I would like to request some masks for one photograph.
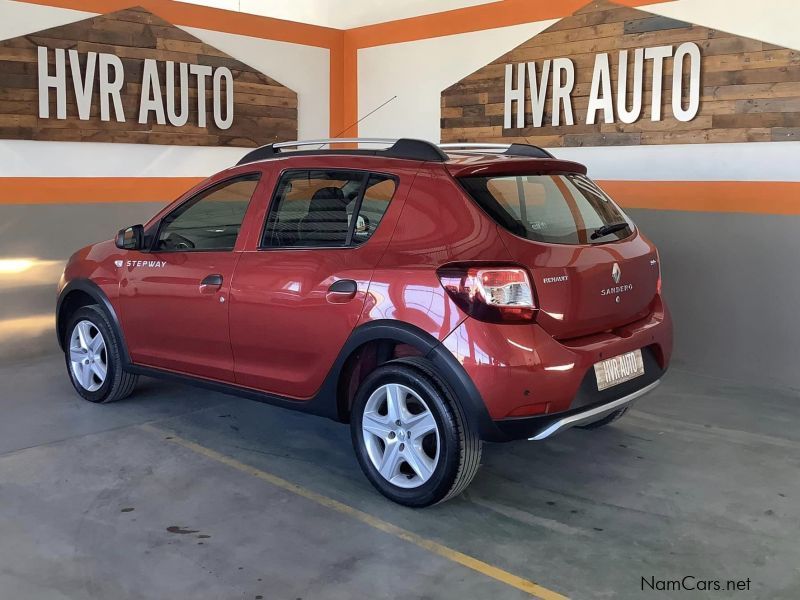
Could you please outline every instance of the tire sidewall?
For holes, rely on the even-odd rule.
[[[439,388],[432,380],[419,370],[400,364],[388,364],[378,368],[366,378],[359,387],[354,399],[351,415],[351,435],[356,455],[362,469],[369,480],[383,495],[394,501],[408,506],[421,507],[433,504],[445,497],[452,487],[457,475],[462,451],[456,418],[445,395],[446,391]],[[367,401],[373,392],[379,387],[388,383],[399,383],[411,388],[425,401],[435,420],[439,431],[439,461],[430,479],[419,487],[409,489],[396,486],[383,478],[373,464],[367,452],[362,429],[362,418]]]
[[[64,351],[66,367],[71,383],[79,395],[90,402],[97,403],[102,403],[109,397],[114,382],[118,377],[118,371],[121,367],[121,359],[116,335],[101,310],[93,306],[88,306],[79,309],[70,317],[64,340]],[[103,337],[106,346],[107,372],[105,380],[99,389],[94,391],[86,390],[76,379],[72,371],[69,351],[71,336],[77,324],[82,321],[88,321],[99,330]]]

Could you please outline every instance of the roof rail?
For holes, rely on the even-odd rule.
[[[473,153],[493,153],[511,156],[520,156],[536,158],[555,158],[552,154],[538,146],[518,143],[505,144],[493,143],[447,143],[443,144],[439,144],[439,148],[446,152],[451,151]]]
[[[380,138],[330,138],[312,140],[280,142],[259,147],[247,153],[237,164],[238,165],[269,159],[288,154],[300,154],[307,155],[311,154],[328,153],[372,155],[413,160],[443,162],[449,158],[435,144],[422,140],[403,138],[398,139]],[[338,144],[366,144],[388,146],[384,149],[338,149],[329,147]],[[302,149],[310,146],[318,146],[312,149]],[[295,150],[283,150],[295,147]],[[327,150],[322,146],[328,146]]]

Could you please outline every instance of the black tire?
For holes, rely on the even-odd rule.
[[[621,418],[627,411],[629,407],[625,407],[611,413],[605,417],[597,421],[588,424],[576,426],[581,429],[590,430],[601,428]]]
[[[69,317],[64,342],[66,368],[72,385],[81,397],[93,403],[102,403],[111,402],[125,398],[131,394],[138,380],[138,376],[125,371],[120,338],[110,320],[103,309],[98,305],[89,305],[79,309]],[[105,345],[106,377],[98,389],[91,391],[87,389],[78,381],[71,366],[70,355],[70,340],[73,332],[79,323],[87,321],[102,334]]]
[[[394,502],[411,507],[424,507],[445,501],[460,494],[471,482],[480,465],[482,443],[477,433],[468,426],[465,414],[442,378],[437,375],[432,365],[426,360],[413,357],[388,362],[369,374],[361,384],[355,396],[351,416],[351,436],[357,458],[366,477],[379,492]],[[383,477],[370,459],[362,429],[362,421],[367,401],[375,390],[388,383],[399,383],[411,389],[423,399],[435,420],[439,433],[439,459],[429,479],[418,487],[406,488],[395,485]]]

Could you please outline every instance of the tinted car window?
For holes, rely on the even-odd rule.
[[[616,204],[589,178],[580,174],[559,174],[555,175],[516,175],[496,177],[468,177],[460,180],[464,187],[483,209],[501,225],[518,236],[533,240],[553,243],[572,244],[602,243],[627,238],[632,232],[633,224]],[[607,235],[591,237],[602,226],[623,223],[627,226]]]
[[[158,236],[157,249],[164,251],[229,251],[234,248],[245,213],[258,183],[259,175],[253,174],[225,182],[202,192],[179,207],[163,220]]]
[[[291,171],[284,174],[279,182],[273,199],[262,242],[262,247],[338,247],[365,242],[374,232],[387,208],[395,189],[395,180],[386,176],[356,171],[338,171],[311,170],[307,171]]]
[[[361,244],[368,240],[378,227],[387,209],[396,189],[396,182],[393,178],[383,175],[371,174],[368,181],[357,218],[352,240],[354,244]]]

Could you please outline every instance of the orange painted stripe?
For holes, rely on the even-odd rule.
[[[800,215],[800,182],[753,182],[719,181],[694,182],[682,181],[620,181],[598,181],[599,185],[613,198],[626,208],[708,212],[767,214],[790,215]]]
[[[606,192],[625,208],[703,212],[800,215],[800,182],[751,182],[717,181],[696,182],[680,181],[616,181],[598,181]],[[181,177],[132,177],[120,178],[108,177],[76,178],[0,178],[0,205],[141,202],[167,202],[172,201],[200,182],[203,178]]]
[[[44,178],[10,177],[0,179],[0,204],[46,204],[140,202],[166,202],[174,200],[200,182],[204,178],[182,177],[122,177],[70,178],[64,177]]]
[[[329,86],[329,133],[330,137],[336,137],[338,133],[346,128],[344,108],[345,103],[344,68],[344,59],[343,36],[336,45],[330,49],[329,62],[329,75],[330,79]]]
[[[357,49],[349,33],[345,32],[343,39],[343,68],[342,75],[343,125],[341,129],[331,133],[336,137],[358,137],[358,109],[358,63]]]

